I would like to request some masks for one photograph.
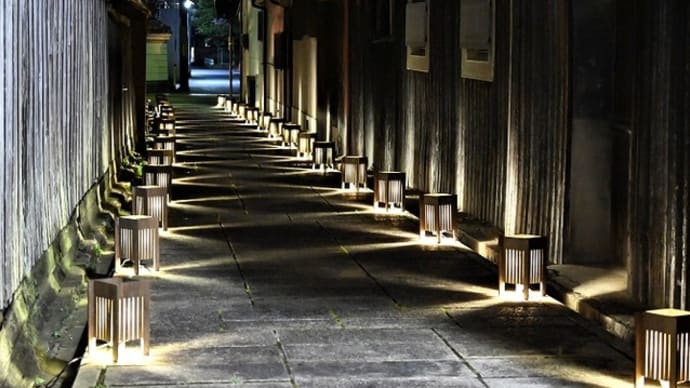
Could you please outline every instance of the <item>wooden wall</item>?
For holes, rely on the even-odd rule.
[[[285,102],[283,97],[284,89],[283,90],[285,73],[282,64],[285,58],[276,58],[276,45],[280,45],[275,40],[276,34],[281,34],[284,30],[284,25],[285,15],[284,8],[271,2],[266,2],[266,7],[265,12],[267,13],[265,26],[266,30],[264,43],[267,47],[265,51],[266,73],[265,78],[267,83],[266,94],[266,103],[269,111],[275,116],[277,112],[285,112],[283,105]],[[276,62],[280,62],[282,66],[276,66]],[[283,56],[284,52],[278,54]],[[285,51],[285,46],[282,50]]]
[[[328,42],[341,41],[342,45],[319,45],[319,57],[331,56],[344,65],[329,82],[319,82],[319,113],[337,97],[337,124],[343,126],[335,137],[339,150],[368,156],[374,170],[393,169],[407,171],[409,187],[423,191],[449,191],[458,194],[459,209],[488,221],[508,233],[535,233],[549,237],[551,261],[557,263],[625,264],[630,273],[628,288],[637,300],[657,306],[687,306],[689,174],[690,51],[690,3],[684,0],[619,0],[608,5],[615,6],[615,32],[605,36],[615,48],[614,74],[585,66],[595,48],[574,53],[573,39],[579,30],[578,43],[587,47],[586,39],[598,39],[590,29],[573,18],[573,3],[565,0],[496,0],[495,71],[492,83],[460,78],[459,1],[430,0],[430,66],[428,72],[406,71],[404,33],[406,0],[391,0],[393,14],[390,34],[381,34],[379,8],[388,0],[332,0],[343,7],[343,25],[328,31]],[[608,195],[594,213],[609,221],[610,254],[618,257],[579,261],[563,247],[572,248],[575,221],[580,232],[598,217],[570,217],[571,193],[579,189],[570,182],[574,112],[583,111],[585,103],[606,105],[598,107],[603,130],[611,131],[609,167],[611,178],[596,187]],[[571,97],[576,90],[573,80],[592,82],[603,75],[610,91],[601,91],[597,101]],[[301,16],[292,11],[292,21],[310,17],[309,7],[302,7]],[[596,152],[592,141],[586,139],[579,145],[589,152]],[[319,66],[320,77],[328,67]],[[601,22],[603,18],[582,23]],[[324,30],[316,36],[323,40]]]
[[[378,170],[399,168],[399,156],[397,152],[401,134],[400,130],[402,94],[402,80],[404,69],[404,47],[401,37],[404,21],[404,9],[395,3],[393,9],[393,20],[392,35],[376,35],[373,31],[374,7],[367,6],[367,0],[350,0],[349,5],[349,69],[350,93],[348,125],[347,148],[351,155],[366,155],[371,166]]]
[[[511,31],[509,83],[506,180],[505,233],[519,233],[540,234],[548,237],[550,260],[556,264],[563,261],[563,238],[566,212],[565,205],[569,134],[569,103],[568,2],[544,0],[513,0],[510,23]]]
[[[460,83],[459,118],[456,169],[456,185],[452,189],[458,194],[460,206],[462,210],[498,226],[503,226],[504,219],[506,184],[506,141],[508,116],[509,66],[509,46],[510,16],[509,1],[498,0],[496,4],[496,22],[494,82],[486,82],[462,78]]]
[[[400,169],[408,174],[408,186],[422,191],[455,192],[459,198],[459,208],[511,232],[544,234],[550,237],[552,261],[560,262],[562,257],[568,130],[568,88],[567,13],[565,1],[515,1],[501,0],[496,1],[496,45],[495,78],[493,83],[460,78],[459,2],[430,0],[430,68],[428,73],[405,70],[404,21],[405,0],[393,1],[394,27],[391,39],[377,40],[371,36],[373,7],[364,6],[365,0],[353,0],[350,9],[350,99],[351,113],[349,119],[350,153],[367,155],[377,169]],[[515,55],[510,56],[510,37]]]
[[[460,51],[458,23],[460,2],[430,1],[429,6],[429,73],[404,70],[402,93],[402,107],[400,127],[404,136],[399,145],[402,158],[398,167],[407,172],[409,185],[425,192],[454,192],[456,173],[454,160],[457,155],[455,149],[459,118],[463,115],[459,108],[460,94]],[[402,11],[402,19],[404,20],[404,3],[400,3],[398,8]],[[404,28],[401,42],[404,46]]]
[[[63,2],[0,0],[0,24],[3,37],[0,41],[0,83],[4,92],[0,94],[0,147],[3,151],[0,185],[4,206],[0,206],[0,309],[7,306],[20,282],[68,220],[83,195],[106,170],[119,140],[111,135],[115,119],[111,106],[108,57],[108,12],[105,1],[87,0]],[[119,123],[133,123],[133,98],[125,98]]]
[[[690,165],[688,157],[690,153],[690,121],[688,115],[690,108],[690,24],[690,3],[683,0],[642,0],[638,24],[641,28],[636,69],[635,113],[633,118],[631,172],[631,229],[630,286],[635,297],[654,306],[688,307],[688,238]]]

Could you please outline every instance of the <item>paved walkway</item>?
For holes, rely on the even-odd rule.
[[[189,80],[190,94],[228,94],[230,91],[229,74],[229,70],[225,69],[209,69],[197,67],[191,67],[191,76]],[[240,90],[239,73],[238,71],[233,71],[233,90],[236,94]]]
[[[488,387],[549,386],[625,387],[632,385],[633,362],[613,347],[610,336],[551,299],[528,303],[504,301],[496,297],[496,274],[486,263],[463,247],[418,243],[416,217],[372,214],[371,196],[357,199],[337,192],[337,177],[310,172],[263,136],[228,120],[226,114],[211,109],[213,99],[172,98],[178,113],[179,149],[169,231],[162,234],[162,266],[152,286],[152,355],[140,365],[100,366],[96,359],[85,360],[75,386],[94,386],[98,379],[109,387],[125,386],[264,387]]]

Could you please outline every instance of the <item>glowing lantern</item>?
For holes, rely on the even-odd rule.
[[[127,342],[139,340],[143,355],[149,355],[150,329],[150,292],[149,281],[145,279],[134,280],[118,278],[89,280],[88,293],[88,337],[89,351],[92,355],[96,349],[97,341],[103,341],[111,345],[113,362],[117,363],[120,350],[125,347]]]
[[[636,358],[635,387],[642,388],[645,384],[645,378],[653,379],[660,381],[662,387],[676,387],[679,382],[686,382],[690,380],[690,312],[676,309],[658,309],[640,313],[636,317]]]
[[[167,204],[168,200],[168,190],[164,187],[156,186],[150,185],[152,186],[140,186],[134,187],[133,192],[132,208],[135,215],[146,215],[154,217],[158,220],[159,226],[166,230],[168,225],[168,208]]]
[[[348,185],[357,191],[361,188],[366,188],[367,182],[367,168],[368,160],[366,156],[344,156],[341,162],[341,185],[342,189],[346,189]]]
[[[404,209],[404,200],[406,176],[404,172],[388,171],[380,171],[375,174],[374,189],[374,207],[378,208],[380,204],[383,204],[386,211],[397,208],[403,211]]]
[[[509,235],[500,238],[501,253],[498,264],[499,276],[499,295],[504,295],[506,291],[505,287],[506,283],[515,285],[516,292],[522,290],[524,300],[528,300],[530,288],[531,284],[539,284],[541,296],[544,296],[546,291],[545,282],[545,271],[547,260],[547,240],[544,236],[530,235]]]
[[[455,230],[457,210],[457,196],[453,194],[437,193],[423,194],[420,199],[419,221],[420,223],[420,237],[425,239],[427,231],[436,235],[437,243],[441,243],[443,232],[449,233],[455,240]]]
[[[121,268],[122,259],[128,259],[133,262],[135,275],[138,275],[141,262],[145,260],[151,260],[154,271],[158,271],[160,266],[160,247],[159,245],[158,220],[154,217],[146,215],[130,215],[116,218],[115,233],[115,273],[119,272]]]

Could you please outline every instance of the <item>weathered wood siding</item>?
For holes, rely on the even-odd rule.
[[[506,0],[497,0],[496,5],[496,20],[494,82],[487,82],[462,78],[460,86],[459,115],[460,120],[458,134],[456,169],[456,185],[454,189],[458,194],[458,201],[462,210],[498,226],[503,226],[504,218],[506,188],[505,184],[506,146],[509,73],[508,68],[509,52],[510,2]]]
[[[458,194],[459,208],[513,232],[546,234],[551,241],[551,259],[558,263],[562,257],[568,136],[568,81],[569,73],[566,1],[519,1],[497,0],[496,5],[496,39],[495,78],[493,83],[460,78],[461,61],[459,35],[460,2],[436,0],[429,1],[430,23],[430,72],[405,71],[404,21],[406,0],[393,1],[394,28],[391,38],[376,41],[372,35],[373,9],[356,0],[350,6],[350,154],[366,154],[377,169],[400,169],[407,173],[409,186],[422,191],[454,192]],[[510,38],[514,55],[510,56]]]
[[[349,33],[349,65],[350,92],[347,145],[348,153],[352,155],[366,155],[371,166],[378,170],[395,169],[400,168],[400,157],[398,150],[403,141],[401,128],[402,78],[404,70],[404,43],[401,38],[404,34],[404,4],[399,1],[393,3],[393,14],[392,35],[386,34],[375,36],[373,23],[375,19],[374,8],[369,6],[367,0],[351,0],[349,4]]]
[[[460,78],[460,1],[430,0],[430,65],[427,73],[406,70],[404,34],[406,0],[393,0],[392,33],[381,37],[377,9],[384,0],[350,0],[343,3],[345,25],[342,29],[343,73],[345,101],[338,102],[346,116],[337,120],[348,125],[335,139],[348,154],[366,154],[375,169],[394,169],[408,172],[408,187],[424,191],[451,191],[458,194],[459,209],[491,222],[508,233],[536,233],[549,237],[551,262],[579,262],[563,250],[574,242],[572,220],[581,231],[597,218],[570,217],[569,191],[578,190],[570,180],[573,116],[584,100],[570,97],[575,90],[571,80],[591,80],[600,75],[586,65],[588,58],[575,56],[571,33],[592,30],[574,23],[573,3],[565,0],[496,0],[495,71],[492,83]],[[611,251],[621,257],[605,263],[625,263],[630,273],[629,288],[636,299],[653,305],[687,307],[688,249],[690,86],[690,3],[684,0],[616,1],[615,40],[616,72],[603,72],[613,86],[612,112],[596,117],[613,125],[611,164],[611,189],[603,179],[596,188],[610,196],[610,204],[600,207],[599,216],[611,220]],[[319,111],[333,100],[319,97]],[[341,85],[320,85],[320,90],[333,90]],[[590,35],[580,35],[578,43],[586,45]],[[586,63],[581,69],[570,68],[580,63]]]
[[[0,185],[4,206],[0,206],[0,308],[6,308],[21,281],[68,220],[81,197],[106,170],[112,157],[112,113],[109,106],[109,96],[107,43],[108,13],[105,1],[89,0],[62,2],[0,0],[0,24],[2,31],[0,42],[0,81],[3,91],[0,96],[0,146],[3,151]],[[126,114],[134,114],[130,106]]]
[[[403,156],[400,167],[407,172],[409,185],[425,192],[453,192],[455,188],[456,170],[456,154],[459,117],[463,115],[459,108],[460,89],[460,49],[458,25],[460,2],[429,1],[429,73],[405,70],[403,81],[403,107],[401,127],[405,136],[400,146]],[[400,8],[404,9],[405,4],[401,3]]]
[[[688,307],[688,237],[690,162],[690,121],[688,115],[690,108],[690,71],[688,67],[690,60],[690,3],[683,0],[642,0],[639,15],[639,54],[637,64],[635,112],[632,131],[631,198],[631,229],[630,286],[635,297],[654,306]]]
[[[533,0],[513,0],[510,20],[511,28],[509,83],[506,184],[505,233],[530,233],[548,236],[550,260],[556,263],[561,262],[566,211],[565,204],[569,134],[569,102],[568,5],[567,1]]]

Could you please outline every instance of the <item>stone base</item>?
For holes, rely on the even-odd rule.
[[[102,195],[109,191],[110,172],[107,172],[86,194],[75,210],[71,220],[59,233],[14,294],[12,302],[0,315],[0,386],[27,387],[43,384],[61,372],[73,358],[82,353],[84,343],[80,343],[85,330],[86,314],[87,278],[105,276],[112,268],[112,237],[114,214],[104,209],[118,209],[121,205],[115,198]],[[68,367],[55,386],[60,386],[64,380],[70,378],[70,371]]]

